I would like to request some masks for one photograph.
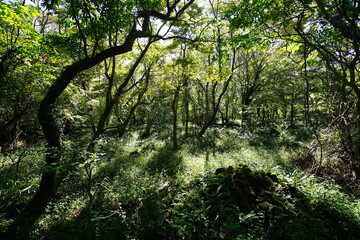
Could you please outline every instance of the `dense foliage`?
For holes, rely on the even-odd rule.
[[[0,1],[0,223],[1,239],[290,239],[359,239],[360,109],[359,51],[360,21],[359,1],[351,0],[241,0],[149,0],[143,1],[121,0],[46,0],[22,1]]]

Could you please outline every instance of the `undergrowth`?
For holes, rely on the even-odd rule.
[[[49,205],[32,232],[32,239],[341,239],[359,239],[360,203],[355,193],[344,193],[341,187],[329,178],[320,178],[306,173],[288,161],[297,157],[303,150],[311,136],[308,131],[282,130],[262,129],[259,133],[247,134],[234,129],[214,128],[202,140],[192,139],[179,139],[182,147],[177,151],[172,151],[168,142],[162,138],[154,137],[142,139],[136,133],[121,140],[109,137],[100,139],[90,153],[84,143],[71,141],[65,142],[62,164],[58,168],[62,181],[54,201]],[[34,147],[28,149],[17,166],[18,155],[23,151],[13,152],[14,156],[1,156],[0,221],[0,230],[4,230],[32,195],[38,184],[43,158],[43,149]]]

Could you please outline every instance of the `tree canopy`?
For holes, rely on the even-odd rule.
[[[207,161],[219,151],[230,151],[237,140],[242,139],[252,144],[277,148],[295,149],[297,156],[288,159],[291,163],[314,175],[333,177],[337,183],[350,186],[358,190],[360,167],[360,87],[359,73],[360,51],[360,3],[356,0],[109,0],[27,0],[0,1],[0,171],[4,173],[4,185],[0,185],[0,216],[6,217],[0,223],[0,229],[5,239],[15,236],[19,239],[30,237],[34,234],[34,227],[52,205],[67,195],[68,179],[82,182],[86,201],[85,214],[93,214],[101,201],[94,188],[107,188],[101,180],[100,164],[122,158],[120,165],[127,166],[132,159],[142,159],[152,154],[166,163],[168,167],[158,167],[159,162],[149,163],[149,174],[174,177],[177,172],[183,172],[181,151],[192,145],[185,154],[193,154],[197,145]],[[265,181],[265,174],[269,180],[263,191],[270,191],[272,185],[283,184],[269,173],[248,171],[245,166],[234,169],[218,170],[215,175],[218,191],[212,191],[210,182],[208,193],[204,189],[189,194],[199,199],[201,194],[210,194],[203,205],[214,211],[207,200],[221,192],[230,195],[239,212],[261,208],[264,201],[271,196],[260,192],[257,181]],[[231,178],[236,189],[245,181],[252,193],[243,201],[250,206],[241,206],[232,187],[226,183]],[[139,141],[138,149],[129,152],[127,161],[120,149],[133,140]],[[178,228],[170,239],[185,239],[192,230]],[[33,181],[24,185],[18,183],[26,179],[24,172],[31,171]],[[11,194],[24,191],[28,194],[18,201]],[[220,236],[236,237],[222,230],[213,239]],[[180,207],[174,201],[172,211],[191,209]],[[275,205],[285,200],[273,199],[266,202]],[[305,199],[293,191],[290,198]],[[33,167],[25,166],[24,161],[36,162]],[[275,217],[261,219],[267,224]],[[290,186],[283,185],[284,191],[292,191]],[[178,227],[175,216],[170,222]],[[235,136],[235,140],[227,140],[227,135]],[[157,140],[145,147],[145,141]],[[222,222],[228,222],[223,215],[219,215]],[[256,200],[253,194],[261,196],[262,200]],[[141,153],[158,150],[157,154]],[[229,186],[229,193],[220,186]],[[154,145],[161,140],[165,145]],[[118,146],[119,152],[109,147]],[[259,201],[254,206],[249,200]],[[282,204],[296,205],[295,201]],[[162,158],[160,147],[166,154]],[[221,198],[221,204],[229,204]],[[284,194],[277,190],[273,194]],[[246,174],[247,179],[238,176]]]

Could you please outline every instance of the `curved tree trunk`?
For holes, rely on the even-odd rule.
[[[145,48],[144,48],[134,64],[129,71],[123,82],[116,90],[115,96],[110,100],[106,102],[106,104],[105,109],[100,118],[97,126],[96,130],[93,135],[92,142],[95,140],[104,132],[105,128],[105,124],[110,115],[111,112],[114,106],[119,102],[121,94],[124,89],[127,85],[134,74],[136,69],[145,55],[150,46],[153,42],[153,40],[149,40]]]
[[[71,81],[77,74],[94,66],[106,59],[110,57],[131,51],[136,38],[135,33],[136,33],[135,24],[134,26],[122,45],[109,48],[90,58],[86,58],[67,66],[60,76],[51,86],[41,103],[38,113],[38,118],[47,142],[47,150],[45,162],[46,164],[46,169],[42,174],[39,187],[31,201],[19,215],[5,233],[5,237],[12,237],[17,236],[18,239],[26,239],[31,227],[39,216],[40,216],[47,204],[51,199],[56,190],[56,179],[57,173],[56,169],[61,157],[60,149],[61,150],[62,143],[60,135],[60,131],[52,112],[56,101]]]
[[[139,93],[137,101],[134,105],[130,110],[129,114],[125,120],[118,128],[118,134],[119,138],[123,137],[126,131],[126,129],[134,115],[135,112],[137,108],[140,104],[142,99],[148,88],[148,86],[150,78],[150,73],[151,67],[149,67],[146,73],[145,80],[146,78],[145,86],[143,90]]]
[[[45,162],[46,168],[41,177],[40,185],[31,201],[8,228],[6,232],[0,235],[0,239],[27,239],[30,229],[41,214],[48,203],[51,199],[56,190],[57,165],[59,164],[61,157],[61,143],[60,131],[55,118],[52,113],[57,100],[72,80],[80,73],[95,66],[108,58],[131,51],[136,39],[143,37],[149,37],[148,29],[145,29],[145,24],[143,24],[143,29],[140,31],[136,29],[136,20],[122,45],[111,47],[91,56],[80,60],[66,67],[59,77],[50,87],[46,95],[42,101],[38,113],[38,118],[47,142],[47,150]],[[144,10],[137,13],[137,18],[142,18],[149,23],[150,16],[167,21],[176,21],[195,0],[190,0],[182,5],[183,6],[175,11],[181,1],[177,0],[170,4],[168,4],[166,13],[162,13],[154,10]],[[170,15],[175,12],[174,16]],[[161,38],[160,35],[155,37]]]
[[[208,128],[215,122],[217,113],[218,113],[220,107],[221,101],[227,90],[230,82],[232,78],[232,75],[230,75],[226,82],[225,82],[221,93],[218,98],[216,103],[214,103],[214,107],[213,111],[206,121],[205,123],[199,132],[198,131],[197,137],[199,138],[203,137],[203,136]]]

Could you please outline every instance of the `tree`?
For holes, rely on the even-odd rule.
[[[0,136],[0,146],[5,151],[11,151],[17,145],[19,141],[27,141],[25,134],[31,129],[26,122],[25,117],[29,120],[34,118],[33,111],[34,104],[38,101],[43,88],[38,82],[46,82],[45,75],[50,74],[56,67],[52,68],[46,66],[44,56],[45,49],[41,49],[38,42],[43,40],[42,36],[38,34],[32,25],[31,19],[38,15],[36,8],[29,6],[25,6],[21,3],[10,3],[8,4],[0,3],[0,10],[2,14],[0,21],[0,100],[0,125],[1,129]]]
[[[14,223],[8,230],[7,235],[12,235],[18,231],[20,226],[25,227],[21,230],[26,234],[27,226],[31,226],[50,200],[56,190],[57,171],[56,168],[61,158],[61,148],[62,144],[60,131],[53,113],[56,101],[70,83],[78,74],[99,64],[105,60],[114,56],[123,54],[132,50],[135,40],[139,38],[153,37],[151,32],[149,31],[152,27],[150,19],[156,19],[164,24],[178,20],[183,13],[195,0],[183,2],[179,0],[172,1],[167,1],[162,4],[146,1],[135,6],[132,2],[120,1],[79,1],[71,0],[62,2],[58,1],[45,1],[44,3],[48,8],[65,7],[69,15],[77,29],[78,39],[81,43],[82,47],[76,58],[71,64],[67,65],[48,90],[45,96],[41,102],[38,114],[39,121],[48,144],[48,150],[45,161],[48,169],[42,175],[39,187],[33,198]],[[105,39],[112,43],[109,47],[103,44]],[[156,32],[156,39],[164,38]],[[118,39],[122,39],[122,43],[118,44]],[[140,24],[141,30],[138,29]]]
[[[227,16],[233,28],[246,29],[247,33],[242,39],[257,39],[260,35],[260,42],[269,39],[276,39],[290,43],[296,43],[301,45],[305,61],[303,65],[305,82],[307,86],[305,94],[305,116],[309,111],[309,94],[308,90],[310,85],[309,79],[306,75],[308,68],[308,62],[323,61],[327,70],[334,76],[333,80],[337,81],[336,85],[339,86],[337,105],[331,108],[336,109],[332,114],[335,118],[332,125],[336,124],[341,137],[341,144],[345,151],[347,156],[342,156],[344,162],[358,173],[360,162],[359,157],[360,141],[359,137],[360,127],[360,91],[358,71],[360,57],[359,40],[360,27],[359,22],[359,11],[358,1],[346,0],[335,1],[327,0],[321,0],[263,1],[255,1],[247,0],[239,3],[232,1],[227,12]],[[251,17],[257,14],[257,18]]]
[[[127,85],[134,74],[136,69],[145,55],[146,53],[153,41],[152,39],[149,39],[149,41],[141,52],[139,56],[136,60],[132,67],[129,70],[123,81],[117,88],[113,97],[111,93],[112,91],[113,80],[114,74],[110,75],[106,74],[110,82],[109,83],[109,87],[108,92],[106,98],[106,103],[104,111],[100,117],[98,124],[93,136],[93,141],[97,139],[104,131],[106,120],[108,119],[111,112],[114,106],[119,102],[121,94]],[[113,65],[113,69],[115,69],[115,65]]]
[[[356,67],[359,62],[359,43],[358,34],[360,30],[358,25],[359,11],[356,1],[350,1],[346,0],[337,2],[320,0],[310,1],[295,0],[291,1],[252,1],[256,4],[248,5],[249,1],[244,1],[239,4],[234,4],[228,13],[229,20],[233,27],[250,29],[249,37],[260,31],[265,31],[265,37],[280,38],[286,41],[300,43],[307,46],[308,50],[307,55],[312,51],[316,51],[319,57],[326,62],[327,68],[331,71],[347,86],[354,92],[358,102],[360,98],[358,82],[356,78]],[[250,15],[258,11],[261,15],[257,18],[250,18]]]
[[[223,10],[223,5],[221,1],[215,1],[209,0],[210,10],[212,18],[209,24],[209,31],[208,36],[213,44],[211,45],[213,52],[207,54],[207,73],[208,79],[206,79],[205,108],[205,122],[197,134],[197,137],[200,138],[204,135],[206,131],[216,120],[223,98],[227,91],[230,83],[233,78],[233,74],[235,69],[236,49],[231,47],[226,49],[225,39],[230,37],[231,33],[226,27],[225,23],[221,21]],[[211,98],[208,94],[210,82],[211,84]],[[231,53],[225,54],[227,49]],[[209,109],[211,104],[211,110]]]

